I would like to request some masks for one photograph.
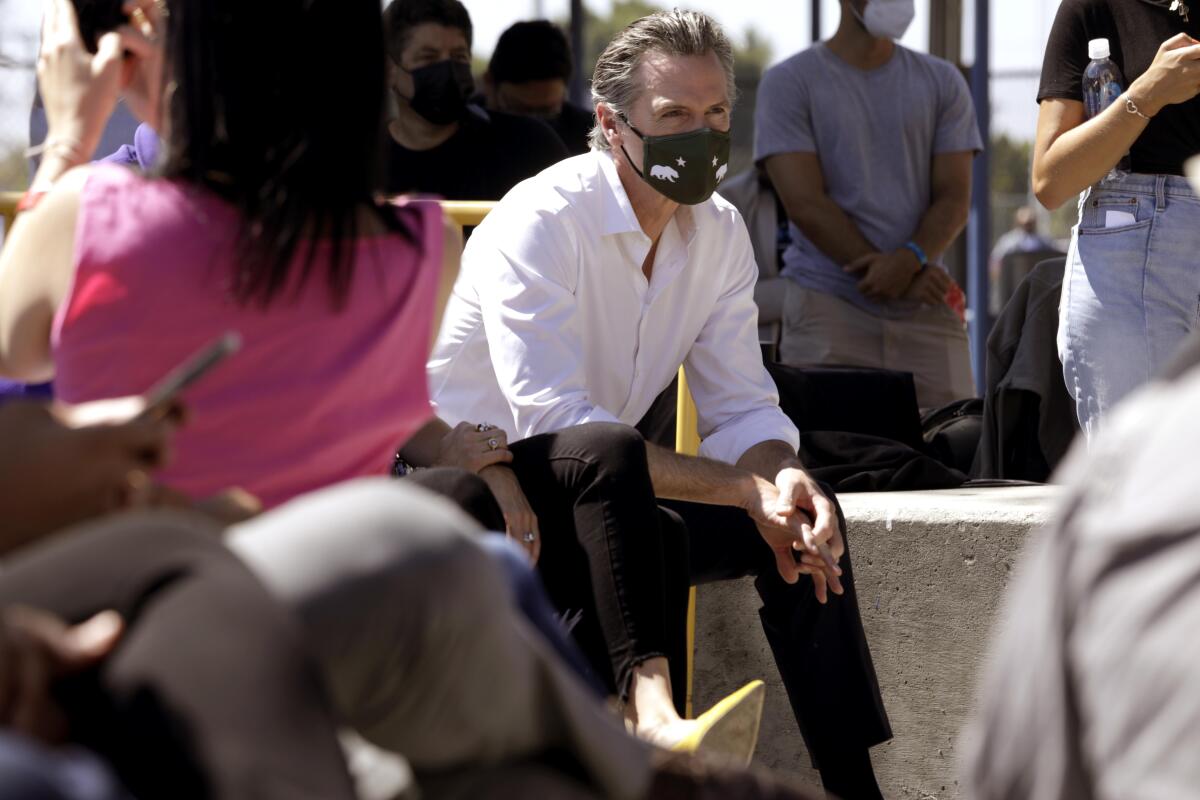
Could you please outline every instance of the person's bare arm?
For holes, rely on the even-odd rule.
[[[37,207],[19,216],[0,254],[0,374],[15,380],[31,383],[49,380],[54,372],[50,346],[51,327],[56,310],[67,294],[73,271],[74,235],[81,191],[87,175],[87,168],[67,172]]]
[[[0,520],[0,556],[68,526],[121,509],[151,503],[155,498],[148,475],[169,461],[171,435],[182,412],[176,410],[163,417],[142,417],[145,406],[143,398],[124,398],[75,406],[15,401],[0,407]]]
[[[162,56],[152,30],[138,31],[127,25],[100,37],[97,54],[88,53],[80,38],[75,10],[69,0],[52,0],[44,16],[37,71],[48,125],[45,156],[31,186],[34,192],[49,192],[38,206],[18,217],[0,255],[0,374],[26,382],[45,381],[54,375],[49,344],[50,329],[55,311],[67,292],[73,269],[74,236],[80,193],[88,172],[72,168],[90,159],[123,86],[127,87],[126,100],[135,100],[139,92],[128,85],[146,64]],[[160,13],[149,0],[136,0],[137,6],[157,22]]]
[[[865,255],[877,252],[877,248],[868,241],[847,213],[828,196],[819,156],[815,153],[786,153],[772,156],[765,160],[764,165],[789,218],[814,245],[839,265],[846,265]]]
[[[647,454],[650,475],[656,497],[660,498],[734,507],[749,510],[757,493],[755,476],[748,471],[723,462],[705,458],[682,455],[664,447],[647,442]]]
[[[1161,46],[1150,68],[1132,83],[1123,96],[1094,118],[1086,121],[1084,104],[1080,101],[1052,98],[1040,103],[1032,172],[1034,193],[1044,207],[1055,209],[1105,176],[1130,149],[1147,127],[1148,120],[1127,110],[1125,99],[1132,100],[1139,111],[1147,117],[1154,117],[1167,105],[1185,102],[1200,93],[1200,45],[1185,34],[1179,34]]]
[[[786,443],[773,441],[759,444],[749,450],[735,466],[713,460],[683,455],[650,443],[646,444],[649,470],[655,493],[658,497],[739,508],[745,511],[755,523],[761,535],[775,553],[777,569],[786,582],[793,583],[806,573],[812,577],[819,602],[825,602],[827,584],[841,595],[840,570],[834,562],[845,552],[835,515],[832,529],[823,526],[824,540],[818,540],[812,519],[821,519],[822,500],[832,513],[832,507],[799,466],[795,453]],[[809,496],[804,486],[810,486],[818,497]],[[776,483],[767,478],[768,474],[776,476]],[[795,514],[797,509],[806,510],[805,514]]]
[[[933,157],[931,175],[931,205],[923,216],[911,240],[923,249],[932,262],[945,253],[967,225],[971,202],[973,150],[938,154]]]
[[[1084,104],[1078,101],[1052,98],[1042,101],[1039,108],[1032,174],[1034,193],[1042,205],[1051,210],[1057,209],[1068,200],[1104,177],[1129,150],[1148,125],[1148,121],[1128,112],[1120,101],[1115,103],[1094,119],[1086,121]]]
[[[931,202],[910,239],[932,260],[945,251],[966,225],[970,204],[972,151],[959,151],[934,155],[931,167]],[[845,267],[846,271],[863,275],[857,288],[871,300],[882,302],[900,297],[911,289],[922,266],[919,257],[909,247],[902,247],[888,253],[874,253],[863,256]],[[924,293],[916,299],[926,302],[938,300],[937,291],[944,291],[944,285],[938,285],[932,293]],[[935,282],[943,284],[949,281],[938,276]]]

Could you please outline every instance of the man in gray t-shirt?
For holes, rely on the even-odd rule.
[[[927,407],[974,395],[965,331],[945,300],[953,282],[936,262],[965,226],[969,208],[972,158],[983,147],[966,82],[952,64],[895,44],[912,19],[913,0],[842,0],[842,22],[834,37],[780,63],[766,72],[759,90],[756,118],[755,160],[765,167],[791,219],[793,243],[784,255],[783,276],[789,278],[780,359],[792,364],[835,363],[913,371],[921,406]]]

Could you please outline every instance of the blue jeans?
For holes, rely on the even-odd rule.
[[[1134,174],[1093,187],[1081,196],[1079,219],[1072,236],[1062,288],[1058,348],[1067,387],[1074,398],[1080,427],[1090,439],[1100,420],[1119,401],[1157,374],[1200,317],[1200,200],[1183,177]]]
[[[489,535],[481,538],[479,542],[493,560],[501,565],[515,594],[518,607],[526,618],[541,634],[545,640],[570,668],[599,698],[603,698],[607,693],[581,652],[569,636],[567,629],[562,623],[539,578],[521,547],[503,535]]]

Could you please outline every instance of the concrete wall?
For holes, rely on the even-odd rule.
[[[871,753],[885,797],[901,800],[942,800],[959,797],[955,765],[960,731],[970,709],[978,668],[985,652],[989,630],[1014,562],[1029,531],[1049,518],[1058,493],[1055,486],[929,492],[845,495],[840,498],[848,520],[862,614],[895,738]],[[750,579],[702,587],[698,593],[694,708],[701,711],[752,677],[767,681],[767,702],[756,761],[817,783],[758,620],[759,600]]]

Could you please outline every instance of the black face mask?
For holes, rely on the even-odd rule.
[[[457,121],[461,117],[474,90],[474,83],[469,64],[456,60],[444,60],[410,71],[414,85],[414,95],[409,102],[414,111],[433,124],[444,125]]]
[[[625,119],[626,124],[643,142],[643,169],[638,169],[622,144],[621,149],[630,165],[644,181],[657,191],[678,204],[696,205],[707,201],[727,174],[731,145],[730,131],[722,132],[705,127],[685,133],[656,136],[645,135]]]

